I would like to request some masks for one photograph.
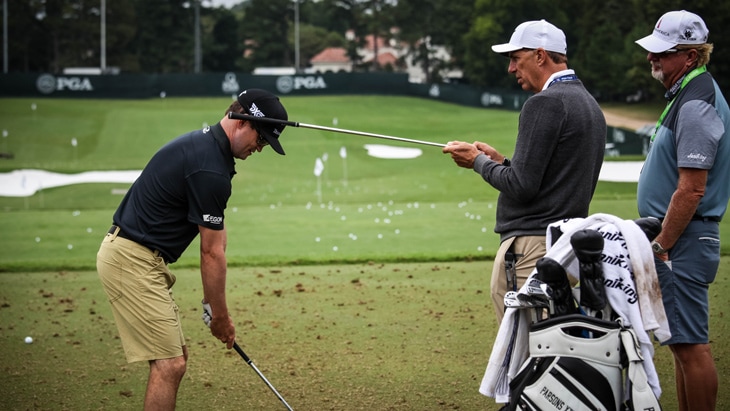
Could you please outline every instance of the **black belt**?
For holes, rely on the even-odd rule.
[[[117,237],[120,237],[137,243],[149,249],[156,257],[160,256],[164,259],[166,263],[168,262],[167,258],[158,250],[152,248],[140,243],[126,235],[122,229],[118,226],[112,225],[107,233],[113,235],[116,233]]]
[[[694,221],[715,222],[721,222],[721,218],[716,216],[705,217],[697,215],[693,215],[693,216],[690,221]],[[663,216],[662,218],[659,218],[660,222],[664,220]]]
[[[112,236],[116,232],[118,237],[124,238],[130,240],[130,241],[134,241],[134,240],[130,238],[122,231],[120,227],[115,225],[111,225],[110,230],[109,228],[108,234],[112,234]],[[116,231],[119,230],[118,232]]]
[[[715,222],[720,222],[721,220],[721,218],[716,216],[708,217],[704,217],[695,215],[695,216],[692,217],[692,221],[696,221]]]

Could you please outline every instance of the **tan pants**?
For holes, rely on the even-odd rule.
[[[516,288],[519,289],[525,282],[534,269],[536,264],[539,259],[545,256],[546,252],[546,236],[519,236],[510,238],[502,242],[498,251],[495,257],[490,285],[491,289],[491,296],[495,310],[498,324],[500,324],[504,315],[504,295],[508,290],[506,266],[505,265],[505,254],[512,246],[512,252],[517,255],[515,268],[516,272]]]
[[[97,270],[109,300],[128,363],[178,357],[183,355],[184,338],[179,318],[179,312],[172,296],[171,288],[176,280],[159,254],[135,242],[117,236],[118,232],[106,234],[97,255]]]

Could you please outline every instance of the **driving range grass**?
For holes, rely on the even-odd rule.
[[[497,328],[489,298],[488,277],[492,262],[466,262],[404,263],[232,268],[228,279],[228,299],[241,347],[295,410],[498,410],[492,399],[477,393]],[[118,410],[141,409],[148,367],[145,363],[126,364],[110,311],[95,271],[10,273],[0,274],[0,348],[3,353],[0,374],[0,408],[7,410]],[[200,300],[202,295],[198,270],[179,268],[174,293],[190,353],[189,368],[180,388],[178,410],[281,410],[285,408],[235,352],[227,350],[211,336],[201,320]],[[730,334],[727,324],[730,257],[723,257],[716,283],[711,288],[711,342],[720,378],[719,410],[730,406],[728,390],[730,363],[726,341]],[[655,359],[663,391],[662,404],[666,410],[676,409],[671,355],[666,347],[657,347]],[[26,336],[35,338],[32,344],[23,343]]]
[[[295,409],[389,410],[497,409],[491,399],[479,395],[477,390],[496,331],[488,290],[490,265],[499,240],[493,231],[497,193],[471,171],[459,168],[436,147],[420,146],[424,155],[407,161],[370,158],[363,144],[414,145],[291,127],[281,140],[288,155],[282,157],[267,149],[238,164],[227,212],[230,304],[242,347]],[[31,197],[0,197],[0,346],[3,350],[0,409],[140,409],[148,368],[146,364],[126,364],[108,306],[95,272],[95,255],[123,191],[129,184],[83,184],[42,190]],[[7,130],[0,151],[14,153],[14,159],[0,159],[0,172],[31,167],[67,173],[97,170],[140,170],[159,147],[178,135],[220,120],[230,98],[140,100],[0,99],[0,129]],[[485,140],[509,156],[514,145],[518,112],[476,109],[422,99],[387,96],[282,97],[291,120],[437,142]],[[199,319],[200,283],[196,241],[172,268],[179,280],[174,289],[192,356],[180,394],[179,409],[284,409],[267,387],[233,351],[226,351],[208,333]],[[727,328],[729,257],[723,257],[716,283],[711,287],[713,352],[717,360],[721,387],[728,384],[728,351],[722,343],[730,336]],[[636,184],[600,182],[590,210],[636,219]],[[676,409],[670,354],[663,347],[656,351],[665,409]],[[318,194],[313,163],[327,154]],[[730,406],[727,392],[721,388],[719,409]],[[730,222],[721,223],[721,236],[730,239]],[[37,339],[32,345],[22,343],[27,334]],[[346,159],[338,156],[342,146],[346,148]]]
[[[458,167],[438,148],[315,130],[289,127],[281,138],[287,155],[281,157],[268,148],[244,161],[238,161],[226,217],[229,234],[228,255],[231,265],[263,265],[382,261],[447,261],[457,259],[481,260],[492,258],[499,242],[493,231],[497,191],[487,186],[475,172]],[[0,99],[0,128],[8,131],[1,144],[14,158],[0,160],[0,170],[38,168],[67,173],[97,170],[140,170],[159,147],[179,134],[219,121],[231,100],[227,98],[169,98],[165,99],[130,100]],[[0,271],[74,269],[94,270],[97,246],[110,224],[112,214],[129,184],[82,184],[41,190],[31,197],[0,197],[0,223],[4,229],[0,241]],[[282,97],[292,120],[317,124],[438,142],[484,140],[510,156],[513,149],[518,113],[512,111],[479,109],[423,99],[387,96]],[[602,183],[598,186],[591,210],[636,219],[635,183]],[[382,144],[423,149],[423,155],[414,159],[398,160],[369,157],[364,144]],[[197,244],[193,244],[177,263],[177,267],[197,265]],[[316,158],[325,158],[325,170],[319,178],[313,174]],[[722,236],[730,235],[730,222],[721,223]],[[339,156],[344,146],[346,158]]]

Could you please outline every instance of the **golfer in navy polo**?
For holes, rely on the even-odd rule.
[[[235,328],[226,303],[226,236],[224,212],[231,193],[231,180],[235,173],[235,158],[243,160],[268,145],[281,155],[285,154],[279,142],[284,125],[227,118],[229,112],[287,120],[287,112],[276,96],[262,89],[249,89],[242,92],[226,111],[226,115],[217,124],[179,136],[162,147],[151,159],[122,201],[113,217],[113,223],[102,243],[97,256],[97,269],[111,306],[128,362],[149,361],[150,370],[144,405],[145,410],[174,410],[179,384],[185,372],[188,354],[177,309],[171,290],[177,278],[169,271],[168,264],[175,262],[199,233],[200,235],[200,262],[204,302],[212,313],[209,323],[211,333],[230,349],[236,340]]]

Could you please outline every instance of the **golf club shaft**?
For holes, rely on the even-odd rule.
[[[251,366],[258,375],[266,384],[277,397],[286,407],[289,411],[293,411],[292,409],[286,401],[260,371],[235,341],[233,347],[244,360],[248,364]]]
[[[278,124],[282,124],[288,126],[314,129],[319,130],[339,133],[363,136],[397,141],[417,144],[441,147],[445,147],[445,144],[419,140],[396,137],[387,135],[364,132],[352,130],[330,127],[309,124],[271,118],[263,117],[259,117],[243,114],[230,112],[228,116],[232,119],[247,120],[264,122]]]

